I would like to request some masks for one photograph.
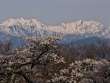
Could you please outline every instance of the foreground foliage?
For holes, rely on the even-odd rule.
[[[36,41],[34,40],[30,40],[30,44],[23,48],[14,50],[14,51],[13,55],[6,56],[2,55],[0,57],[0,83],[110,83],[110,61],[106,59],[98,59],[92,58],[94,59],[88,58],[87,58],[80,60],[75,60],[74,57],[66,56],[61,55],[60,50],[58,46],[54,44],[54,40],[52,39],[49,39],[45,40],[40,40]]]

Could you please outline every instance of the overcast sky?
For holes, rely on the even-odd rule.
[[[110,0],[0,0],[0,20],[2,20],[6,19],[10,17],[30,17],[35,17],[39,19],[44,22],[49,23],[55,24],[64,21],[71,21],[83,19],[90,20],[97,20],[101,21],[106,24],[110,24]]]

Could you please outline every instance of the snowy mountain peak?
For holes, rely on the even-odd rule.
[[[41,25],[43,24],[39,21],[33,18],[31,19],[25,19],[22,17],[20,18],[12,18],[8,19],[5,21],[1,23],[1,25],[6,27],[15,26],[36,26]]]
[[[49,28],[52,32],[53,31],[66,34],[80,35],[85,34],[91,34],[91,35],[103,32],[105,28],[104,28],[103,24],[100,23],[95,21],[86,21],[80,20],[78,21],[66,23],[62,23],[58,26],[49,26]]]

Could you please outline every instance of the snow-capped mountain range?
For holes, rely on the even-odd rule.
[[[63,23],[62,23],[58,25],[53,25],[55,26],[45,24],[41,22],[36,19],[32,19],[16,18],[11,18],[1,23],[0,24],[0,40],[5,40],[7,39],[12,40],[14,37],[16,41],[16,38],[25,38],[23,39],[30,37],[32,38],[43,37],[53,36],[58,37],[66,37],[70,36],[74,38],[78,38],[83,37],[83,38],[90,37],[94,36],[99,37],[109,38],[110,32],[110,28],[103,27],[105,26],[99,22],[93,21],[83,21],[81,20],[73,22]]]
[[[66,23],[62,23],[58,25],[55,26],[43,24],[43,23],[35,19],[27,19],[19,18],[15,19],[11,18],[12,19],[9,19],[5,21],[0,24],[0,32],[4,32],[3,33],[15,36],[37,36],[41,35],[39,36],[52,35],[50,34],[55,35],[55,33],[58,34],[58,33],[64,35],[70,34],[75,35],[80,35],[87,34],[94,35],[98,34],[96,35],[100,34],[104,35],[106,33],[105,30],[104,26],[100,23],[95,21],[84,21],[80,20],[75,22]]]

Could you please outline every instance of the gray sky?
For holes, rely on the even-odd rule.
[[[0,20],[2,20],[6,19],[10,17],[30,17],[35,17],[46,23],[50,23],[55,24],[64,21],[71,21],[83,19],[90,20],[99,20],[106,24],[110,24],[110,0],[0,0]]]

